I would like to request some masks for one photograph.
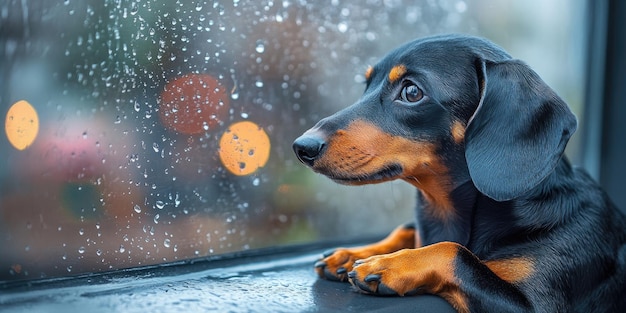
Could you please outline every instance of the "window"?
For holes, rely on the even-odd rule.
[[[299,164],[291,151],[292,140],[320,119],[355,101],[363,89],[364,70],[392,48],[411,39],[437,33],[460,32],[485,36],[507,49],[512,55],[529,63],[570,104],[581,119],[584,79],[584,2],[563,1],[425,1],[421,4],[398,0],[358,0],[321,2],[301,0],[267,1],[232,0],[228,1],[23,1],[9,0],[0,5],[0,107],[5,125],[0,145],[0,280],[19,280],[72,275],[178,261],[239,251],[382,234],[413,217],[414,191],[402,182],[362,187],[341,187]],[[576,161],[578,148],[576,137],[569,152]]]

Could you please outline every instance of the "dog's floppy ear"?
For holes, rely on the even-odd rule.
[[[476,64],[479,80],[481,97],[478,107],[468,122],[465,137],[466,150],[465,154],[471,178],[479,191],[497,201],[505,201],[518,197],[537,185],[552,172],[561,158],[567,142],[577,126],[576,118],[562,99],[557,96],[555,92],[542,81],[536,73],[521,61],[511,60],[496,62],[478,60]]]

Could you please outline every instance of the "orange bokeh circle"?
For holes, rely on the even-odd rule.
[[[206,74],[186,74],[168,83],[165,87],[161,94],[161,103],[159,109],[159,113],[161,121],[168,129],[185,134],[197,134],[212,130],[217,126],[222,123],[228,112],[228,95],[226,89],[218,80],[211,76]]]
[[[18,150],[23,150],[30,146],[33,143],[37,136],[39,131],[39,120],[37,112],[31,104],[24,100],[20,100],[13,104],[9,109],[6,116],[5,125],[5,132],[10,143]]]
[[[241,176],[252,174],[261,167],[265,165],[269,158],[270,150],[270,142],[269,138],[263,129],[253,122],[247,121],[232,124],[222,136],[219,143],[219,156],[222,163],[227,170],[236,175]]]

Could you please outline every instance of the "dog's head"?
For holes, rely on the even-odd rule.
[[[403,179],[418,187],[432,201],[447,201],[447,196],[453,188],[471,179],[479,191],[498,201],[508,200],[519,196],[537,185],[553,170],[561,157],[567,141],[576,128],[576,119],[567,106],[526,64],[512,58],[499,47],[483,39],[463,36],[437,36],[417,40],[406,44],[389,53],[376,65],[366,70],[366,91],[356,103],[320,121],[294,142],[294,150],[299,159],[314,170],[340,183],[356,185]]]

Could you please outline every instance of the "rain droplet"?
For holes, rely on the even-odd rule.
[[[346,23],[342,22],[337,25],[338,29],[341,33],[345,33],[348,29],[348,25]]]
[[[126,250],[124,246],[122,245],[120,245],[119,251],[120,253],[124,253]]]
[[[137,213],[141,213],[141,211],[142,211],[140,206],[139,205],[135,205],[134,207],[134,211]]]
[[[175,207],[178,207],[180,205],[181,201],[179,198],[179,195],[180,194],[176,193],[174,201]]]
[[[100,256],[102,255],[102,250],[100,249],[99,248],[96,252],[97,255]]]
[[[258,53],[263,53],[265,50],[265,44],[263,40],[257,40],[256,42],[256,46],[255,51]]]
[[[259,186],[260,184],[260,179],[258,178],[254,178],[254,181],[253,179],[252,183],[254,186]]]
[[[85,251],[85,247],[82,246],[78,248],[78,253],[83,254]]]
[[[157,201],[156,202],[156,207],[159,209],[163,209],[165,207],[165,203],[163,201],[159,200]]]
[[[158,224],[158,220],[160,217],[160,215],[158,214],[156,214],[153,219],[154,223],[157,224]]]
[[[168,248],[170,247],[171,243],[170,239],[165,239],[163,244],[164,244],[165,247]]]

